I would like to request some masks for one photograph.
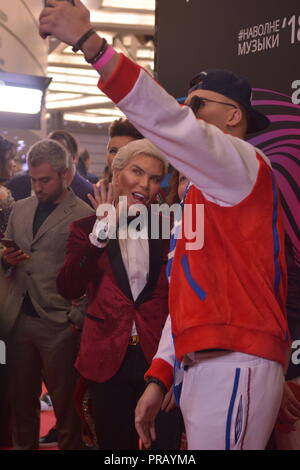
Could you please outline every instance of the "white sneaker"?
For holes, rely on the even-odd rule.
[[[50,395],[48,394],[50,393],[45,393],[40,399],[41,412],[42,411],[49,411],[53,410],[53,407]]]

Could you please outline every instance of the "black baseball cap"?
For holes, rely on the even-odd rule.
[[[225,70],[212,69],[204,71],[193,77],[190,83],[190,87],[188,93],[200,89],[213,91],[223,95],[237,102],[247,111],[248,117],[248,133],[253,133],[264,130],[270,125],[270,121],[266,116],[255,109],[251,104],[252,90],[249,80],[246,78],[237,76],[231,72]]]

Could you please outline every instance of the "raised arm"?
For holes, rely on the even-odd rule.
[[[107,94],[127,116],[130,121],[165,154],[171,164],[202,190],[207,197],[220,204],[229,205],[237,204],[251,192],[257,176],[258,164],[254,148],[240,139],[225,134],[214,126],[196,119],[191,110],[186,107],[182,107],[145,71],[124,56],[116,53],[99,71],[101,75],[99,86],[103,92]],[[48,4],[54,7],[44,9],[40,18],[40,34],[50,33],[66,43],[73,45],[91,28],[88,11],[79,0],[75,0],[75,7],[68,3],[48,0]],[[81,47],[87,61],[94,57],[104,40],[94,33]]]

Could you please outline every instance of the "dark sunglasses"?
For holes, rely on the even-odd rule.
[[[233,107],[233,108],[238,109],[238,107],[237,106],[233,104],[215,100],[210,99],[197,96],[193,96],[189,103],[185,104],[191,108],[195,116],[200,109],[205,107],[206,103],[215,103]]]

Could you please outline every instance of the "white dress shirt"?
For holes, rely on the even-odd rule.
[[[149,246],[148,239],[144,239],[140,238],[136,239],[129,239],[120,239],[118,240],[123,261],[127,274],[132,294],[133,300],[135,301],[144,288],[147,282],[149,274]],[[100,248],[104,247],[108,244],[108,240],[106,241],[100,242],[98,238],[99,231],[109,232],[108,223],[97,219],[94,225],[92,232],[89,237],[92,244]],[[133,322],[132,329],[132,335],[137,335],[137,332],[135,322]]]

